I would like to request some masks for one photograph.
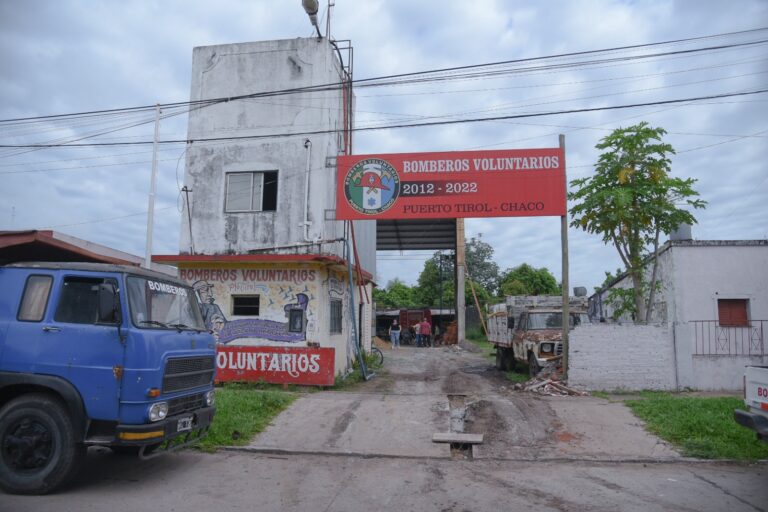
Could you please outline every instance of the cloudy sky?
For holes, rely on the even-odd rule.
[[[585,109],[749,92],[768,88],[768,2],[761,0],[705,1],[490,1],[337,0],[331,19],[332,37],[353,41],[355,79],[697,38],[693,40],[558,59],[534,60],[501,73],[445,82],[357,90],[357,126]],[[140,1],[0,0],[0,145],[72,141],[101,132],[95,141],[110,142],[152,139],[152,111],[15,123],[6,120],[184,101],[189,99],[192,48],[196,46],[310,36],[313,32],[299,0]],[[356,153],[378,153],[550,147],[558,145],[558,134],[565,134],[568,179],[589,175],[598,156],[594,145],[613,129],[643,121],[665,128],[677,154],[673,159],[674,175],[697,178],[696,188],[710,205],[696,214],[699,224],[692,229],[696,239],[768,239],[768,93],[634,108],[542,116],[516,120],[369,132],[356,135]],[[151,147],[142,146],[92,148],[0,149],[0,230],[49,228],[139,255],[144,253]],[[525,262],[560,273],[559,218],[468,219],[467,237],[478,236],[492,245],[502,270]],[[170,146],[160,152],[154,254],[177,254],[180,219],[179,196],[184,174],[183,146]],[[595,286],[620,265],[616,252],[594,236],[570,229],[571,285]],[[377,279],[383,285],[395,276],[414,284],[427,254],[380,253]],[[162,121],[161,139],[184,139],[187,118],[180,114]]]

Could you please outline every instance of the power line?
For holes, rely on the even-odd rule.
[[[321,85],[262,92],[203,100],[187,101],[160,104],[160,108],[168,108],[186,106],[205,106],[244,99],[311,92],[332,91],[351,84],[360,87],[375,87],[467,78],[478,74],[448,75],[439,76],[441,74],[478,69],[505,66],[545,60],[550,60],[655,47],[758,32],[768,30],[768,26],[755,29],[698,37],[594,50],[574,52],[480,64],[460,66],[423,71],[396,74]],[[760,40],[748,42],[672,51],[653,54],[611,58],[595,61],[564,63],[532,68],[524,68],[482,72],[482,76],[491,76],[495,74],[547,69],[559,69],[610,62],[644,59],[662,56],[696,53],[763,44],[768,40]],[[149,111],[155,109],[156,105],[97,110],[74,113],[7,119],[0,120],[0,123],[13,123],[110,114],[138,111]]]
[[[46,229],[68,227],[97,223],[127,218],[137,216],[147,215],[148,211],[138,212],[119,216],[96,219],[74,223],[46,226],[41,229]],[[168,210],[172,208],[176,208],[176,205],[160,208],[156,208],[155,212],[161,211]]]
[[[385,125],[369,127],[353,128],[350,131],[357,132],[411,128],[498,121],[549,116],[623,109],[661,105],[665,105],[758,94],[768,92],[768,88],[758,90],[714,95],[629,104],[533,113],[529,113],[479,118],[445,120],[419,123]],[[171,144],[232,141],[243,140],[254,140],[319,135],[339,132],[337,130],[317,130],[302,132],[208,138],[170,140],[158,141],[159,144]],[[0,144],[0,148],[51,148],[74,147],[127,146],[153,144],[155,141],[134,141],[130,142],[60,144],[38,144],[16,145]]]

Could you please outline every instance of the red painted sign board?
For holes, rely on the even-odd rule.
[[[260,381],[268,383],[329,386],[334,385],[334,369],[335,353],[334,348],[282,347],[245,346],[234,346],[218,345],[217,350],[217,369],[216,380],[221,382],[234,381]]]
[[[562,216],[566,213],[565,158],[562,148],[361,155],[337,156],[337,201],[336,218],[340,220],[369,219],[448,218],[529,216]]]

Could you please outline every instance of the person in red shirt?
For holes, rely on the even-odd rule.
[[[431,342],[430,338],[431,332],[431,325],[425,317],[419,325],[419,330],[420,344],[423,346],[431,346]]]

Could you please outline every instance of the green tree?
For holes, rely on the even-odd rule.
[[[504,295],[556,295],[560,293],[560,289],[555,278],[548,269],[544,267],[537,269],[526,263],[508,270],[504,273],[501,279],[500,291]]]
[[[442,267],[442,280],[440,276],[441,270],[439,257],[441,253],[436,253],[433,257],[425,262],[424,267],[418,278],[418,284],[414,292],[415,301],[421,306],[430,307],[436,307],[440,305],[441,290],[442,288],[443,305],[453,304],[454,300],[449,291],[453,289],[453,282],[454,276],[452,259],[444,257]]]
[[[500,270],[497,263],[493,262],[493,256],[494,250],[490,245],[482,241],[482,233],[479,233],[477,238],[473,237],[467,242],[465,248],[466,264],[468,274],[474,282],[482,285],[484,289],[493,294],[498,290],[500,278]]]
[[[669,158],[674,152],[672,146],[661,141],[666,132],[663,128],[651,128],[645,121],[634,126],[616,129],[597,144],[596,148],[602,151],[593,176],[570,181],[576,192],[568,193],[568,198],[575,203],[570,210],[572,218],[571,226],[600,235],[604,243],[614,245],[632,281],[635,319],[639,323],[648,322],[655,292],[658,264],[657,257],[660,234],[668,234],[682,224],[692,224],[697,221],[689,211],[677,206],[681,205],[692,209],[703,208],[707,203],[695,197],[699,195],[692,187],[696,180],[671,177],[671,162]],[[647,263],[652,263],[650,282],[644,283]]]
[[[406,285],[400,280],[396,278],[390,281],[385,289],[374,289],[373,296],[374,300],[379,307],[394,308],[406,308],[413,307],[417,305],[414,299],[414,289]]]

